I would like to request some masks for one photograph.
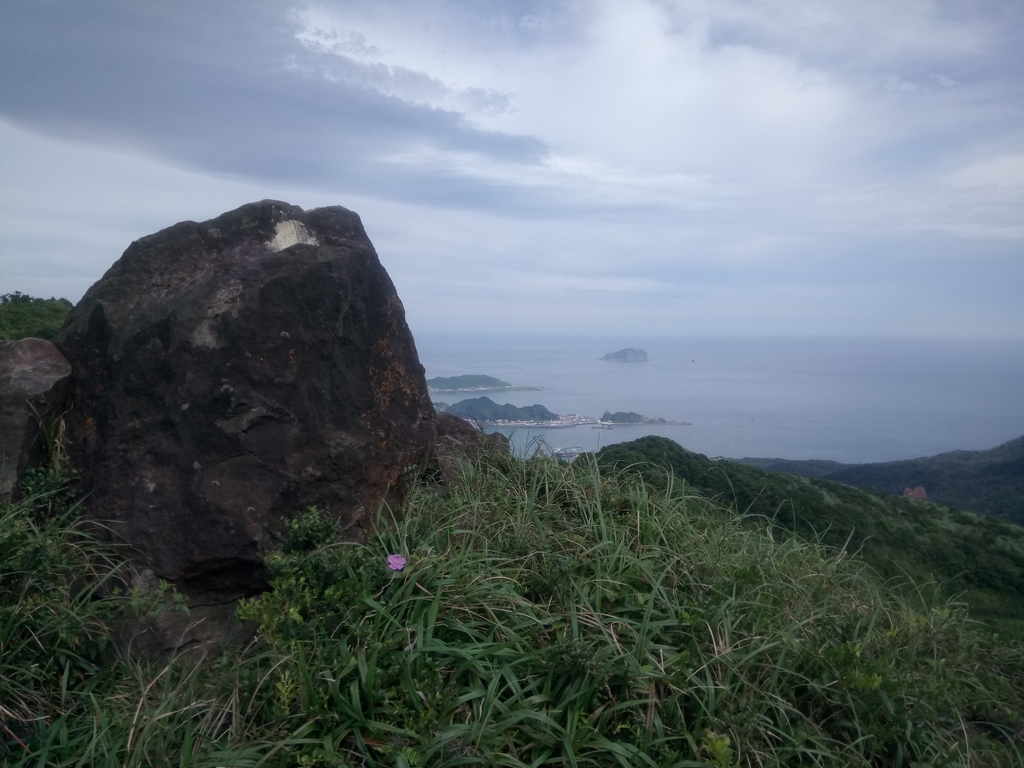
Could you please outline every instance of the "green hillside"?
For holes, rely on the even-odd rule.
[[[428,473],[413,485],[409,502],[392,516],[386,507],[364,543],[344,542],[333,519],[314,509],[295,517],[279,550],[267,556],[274,590],[243,602],[239,614],[259,627],[254,641],[199,664],[184,658],[147,661],[116,652],[108,628],[140,614],[157,619],[170,602],[116,588],[132,580],[121,553],[91,539],[59,483],[35,483],[28,499],[0,510],[0,764],[13,768],[57,766],[214,768],[218,766],[413,768],[589,766],[596,768],[705,768],[933,766],[1019,768],[1024,760],[1024,657],[1020,648],[975,629],[954,604],[923,605],[887,591],[860,561],[741,517],[679,483],[663,492],[583,458],[573,463],[484,454],[442,487]],[[656,459],[667,445],[633,445]]]
[[[831,481],[770,472],[732,461],[715,460],[687,450],[663,437],[647,437],[605,447],[597,456],[602,467],[632,467],[656,487],[665,488],[672,477],[742,513],[771,519],[775,529],[822,541],[825,545],[859,553],[882,577],[895,583],[911,578],[920,585],[934,579],[946,597],[963,594],[973,617],[1024,637],[1024,529],[993,518],[857,488]]]
[[[504,389],[511,388],[512,384],[493,377],[484,375],[462,375],[451,377],[435,377],[427,380],[428,387],[439,391],[452,390],[483,389]]]
[[[48,299],[34,298],[16,291],[10,294],[0,295],[0,340],[16,340],[28,337],[39,338],[52,341],[60,330],[68,313],[73,306],[67,299]]]
[[[821,478],[826,477],[831,473],[848,466],[853,466],[830,460],[792,460],[772,458],[742,458],[734,461],[765,470],[775,472],[784,472],[812,478]]]
[[[743,458],[740,462],[763,469],[825,479],[900,496],[905,488],[924,487],[930,502],[1002,518],[1024,526],[1024,436],[991,449],[982,451],[957,451],[924,458],[892,462],[864,464],[841,464],[837,462]]]
[[[500,405],[483,395],[482,397],[463,400],[448,407],[448,412],[462,418],[483,422],[512,421],[553,421],[558,419],[559,415],[552,412],[542,405],[536,404],[529,406],[518,407],[508,403]]]

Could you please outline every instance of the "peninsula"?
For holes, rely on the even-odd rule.
[[[428,389],[433,392],[495,391],[510,391],[514,390],[523,391],[540,391],[542,387],[532,386],[518,386],[491,376],[483,375],[461,375],[452,377],[435,377],[427,380]]]
[[[508,403],[500,405],[486,396],[467,399],[451,405],[435,401],[434,406],[438,412],[443,411],[490,426],[509,427],[528,427],[567,428],[591,424],[596,428],[612,428],[616,425],[689,425],[688,422],[671,421],[660,418],[650,418],[634,412],[607,412],[600,418],[575,414],[559,415],[539,404],[518,407]]]
[[[620,424],[635,424],[690,425],[688,422],[682,422],[667,420],[663,418],[653,418],[647,417],[635,412],[617,412],[613,413],[606,411],[600,419],[601,423],[617,425]]]

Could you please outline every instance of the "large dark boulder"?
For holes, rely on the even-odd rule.
[[[21,473],[28,467],[37,464],[51,447],[46,444],[47,432],[52,441],[57,435],[71,368],[70,364],[50,342],[35,338],[26,338],[16,341],[0,341],[0,499],[8,498],[16,492]]]
[[[395,498],[403,468],[423,463],[432,436],[434,413],[402,305],[356,214],[339,206],[306,211],[282,202],[265,201],[244,206],[205,223],[183,222],[133,243],[72,311],[56,342],[73,366],[68,423],[69,453],[81,473],[90,516],[106,521],[131,546],[135,565],[175,584],[196,602],[226,600],[266,588],[262,554],[276,544],[284,520],[313,504],[337,516],[349,539],[360,540],[383,500]]]

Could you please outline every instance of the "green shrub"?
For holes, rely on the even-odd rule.
[[[315,507],[309,507],[305,513],[290,521],[286,539],[283,550],[287,554],[310,552],[334,540],[339,534],[336,520]]]
[[[16,291],[10,294],[0,295],[0,340],[16,340],[28,337],[33,337],[53,341],[60,330],[68,313],[73,305],[65,299],[48,299],[34,298]]]

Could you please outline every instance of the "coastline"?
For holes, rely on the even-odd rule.
[[[661,419],[651,419],[641,422],[606,422],[594,417],[578,416],[571,414],[554,421],[511,421],[507,420],[487,421],[478,421],[483,426],[502,428],[566,429],[584,426],[590,426],[594,428],[611,429],[618,427],[651,426],[694,426],[689,422],[673,421]]]

